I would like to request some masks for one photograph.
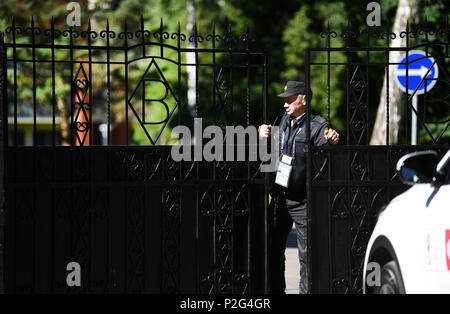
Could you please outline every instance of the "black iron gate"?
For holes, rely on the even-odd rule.
[[[392,33],[389,28],[368,28],[356,31],[348,28],[339,33],[329,28],[321,34],[325,43],[324,48],[311,48],[306,51],[306,74],[308,86],[313,86],[317,71],[327,71],[327,81],[323,90],[315,89],[312,108],[317,104],[314,99],[322,93],[322,99],[326,101],[328,118],[330,122],[330,107],[332,110],[335,90],[331,88],[334,79],[345,82],[345,131],[341,136],[341,145],[325,147],[309,147],[308,174],[309,221],[310,283],[313,293],[361,293],[364,256],[367,244],[376,222],[379,210],[395,196],[407,189],[399,180],[395,168],[398,158],[409,152],[426,149],[436,149],[441,155],[448,149],[450,116],[448,101],[448,86],[450,82],[448,71],[450,59],[449,50],[449,26],[447,20],[443,27],[420,25],[407,29],[399,34]],[[390,101],[389,86],[396,83],[387,79],[387,85],[385,118],[387,131],[385,145],[369,145],[372,118],[377,109],[381,86],[375,86],[374,74],[382,77],[399,62],[390,60],[389,54],[395,51],[407,52],[415,49],[422,49],[432,56],[439,67],[439,77],[435,89],[424,97],[419,110],[412,109],[412,95],[402,100],[403,120],[399,143],[393,146],[389,141]],[[418,118],[420,128],[426,131],[428,145],[412,146],[408,139],[410,124],[411,110]],[[439,121],[432,121],[427,108],[437,104],[443,113]],[[398,37],[405,39],[405,47],[390,47],[390,41]],[[434,134],[431,130],[433,125],[438,125],[442,128]],[[338,67],[343,68],[344,77],[336,75]],[[426,74],[421,81],[428,80]],[[308,100],[308,111],[312,105]]]
[[[263,121],[266,103],[266,55],[264,51],[248,48],[252,39],[248,32],[239,36],[233,35],[230,28],[224,36],[216,34],[214,25],[211,34],[186,36],[179,30],[169,33],[163,23],[154,31],[146,30],[142,19],[137,31],[131,32],[125,21],[122,31],[105,30],[95,33],[90,26],[82,32],[71,27],[62,31],[53,26],[46,30],[33,22],[24,29],[13,22],[4,33],[0,32],[1,64],[0,80],[5,161],[5,215],[6,225],[4,253],[5,291],[10,293],[33,292],[92,292],[209,293],[267,293],[267,210],[264,178],[258,172],[258,162],[236,162],[172,161],[170,145],[160,145],[167,124],[193,126],[191,115],[203,119],[203,125],[259,125]],[[70,271],[65,267],[74,261],[81,266],[81,286],[68,287],[66,279]],[[187,104],[187,68],[194,69],[194,103]],[[140,135],[130,133],[139,128]]]

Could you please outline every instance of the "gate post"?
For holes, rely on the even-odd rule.
[[[5,147],[8,140],[4,138],[7,134],[4,129],[7,127],[6,104],[7,106],[6,93],[6,54],[4,44],[4,33],[0,30],[0,294],[4,294],[4,234],[5,230],[4,219],[5,192],[4,189],[4,161]]]

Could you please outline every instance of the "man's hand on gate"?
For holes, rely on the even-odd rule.
[[[324,135],[326,139],[327,139],[329,143],[334,145],[338,143],[339,139],[339,134],[333,129],[325,129]]]
[[[264,124],[259,127],[259,137],[264,138],[269,138],[271,133],[271,129],[272,125],[268,125]]]

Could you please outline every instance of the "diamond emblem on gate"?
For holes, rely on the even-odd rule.
[[[178,105],[178,99],[163,74],[160,68],[156,63],[153,57],[128,100],[128,104],[146,135],[152,144],[155,145]],[[162,106],[165,115],[163,119],[157,120],[152,119],[151,117],[154,107],[152,106]],[[147,128],[148,125],[161,125],[155,138],[152,138]],[[149,91],[155,85],[163,88],[164,92],[161,97],[155,97],[154,93]],[[133,100],[137,98],[142,92],[141,99],[141,109],[139,114],[138,112],[138,108],[133,105]],[[170,103],[168,97],[172,97],[175,101],[174,103]],[[154,68],[157,71],[153,71],[153,75],[150,74]]]
[[[75,140],[78,145],[82,146],[89,145],[89,141],[85,139],[87,139],[89,135],[89,131],[91,122],[91,108],[89,103],[90,91],[91,87],[90,82],[82,63],[80,61],[80,65],[75,75],[73,82],[74,98],[73,102],[74,110],[73,114],[74,118],[74,122],[73,126],[75,133],[76,138]]]

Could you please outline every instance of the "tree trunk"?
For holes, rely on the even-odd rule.
[[[401,117],[402,92],[395,83],[395,66],[391,65],[388,70],[389,80],[389,143],[386,143],[386,130],[387,82],[386,74],[384,78],[380,100],[377,112],[376,121],[371,135],[370,145],[374,145],[397,144]],[[393,47],[406,47],[406,37],[402,38],[399,36],[401,32],[406,30],[406,25],[409,18],[416,16],[420,0],[399,0],[394,24],[393,28],[393,32],[397,35],[395,39],[391,41],[390,46]],[[392,51],[389,55],[389,63],[398,62],[402,52],[398,51]]]
[[[195,66],[187,66],[187,71],[188,89],[187,94],[189,112],[195,117],[196,91],[196,70]],[[194,0],[186,0],[187,14],[187,34],[188,32],[187,48],[195,48],[195,43],[189,41],[190,36],[194,35],[195,15],[195,11]],[[190,64],[196,64],[195,53],[191,52],[186,53],[187,63]]]

